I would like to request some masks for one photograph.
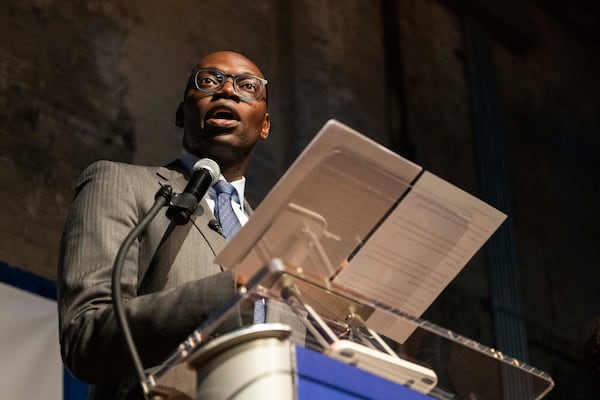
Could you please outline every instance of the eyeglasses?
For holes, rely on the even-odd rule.
[[[252,75],[237,75],[227,74],[215,69],[198,69],[194,74],[194,83],[196,88],[202,92],[211,94],[215,93],[222,88],[228,78],[232,79],[234,91],[244,100],[255,100],[260,97],[268,80]]]

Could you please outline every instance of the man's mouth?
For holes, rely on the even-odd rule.
[[[221,128],[230,128],[234,127],[238,125],[240,121],[240,117],[234,109],[228,107],[222,106],[218,106],[208,111],[205,117],[205,122],[210,125]]]

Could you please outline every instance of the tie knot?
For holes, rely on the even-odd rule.
[[[229,196],[233,195],[236,191],[233,185],[223,180],[218,180],[214,185],[215,191],[219,194],[224,194],[228,196]]]

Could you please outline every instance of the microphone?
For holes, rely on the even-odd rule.
[[[209,228],[215,231],[221,235],[223,235],[222,227],[221,226],[219,222],[215,219],[211,219],[208,223]]]
[[[183,225],[189,222],[190,217],[195,211],[199,203],[209,187],[219,179],[220,175],[220,168],[216,162],[207,158],[202,158],[194,164],[191,178],[182,193],[174,195],[170,203],[166,213],[167,217],[173,221],[176,225]]]

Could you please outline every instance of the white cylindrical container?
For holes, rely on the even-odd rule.
[[[243,400],[266,399],[289,400],[295,399],[295,370],[294,347],[289,339],[291,332],[289,326],[280,324],[257,324],[222,336],[211,341],[205,346],[197,350],[188,360],[188,365],[197,372],[197,399],[208,400]]]

